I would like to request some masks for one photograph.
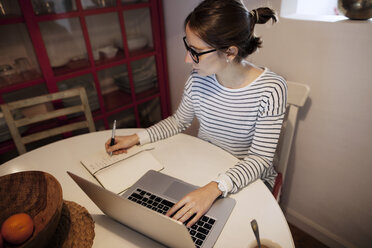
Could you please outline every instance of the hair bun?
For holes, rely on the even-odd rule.
[[[254,9],[249,12],[252,17],[251,20],[252,21],[255,23],[259,24],[263,24],[272,19],[273,23],[277,22],[277,17],[275,11],[270,8],[266,7],[262,7],[260,8]]]

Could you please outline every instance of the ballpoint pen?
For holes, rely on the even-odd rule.
[[[116,120],[114,120],[112,131],[112,135],[110,143],[110,146],[113,146],[115,143],[115,139],[116,125]],[[110,157],[112,156],[112,152],[110,152]]]

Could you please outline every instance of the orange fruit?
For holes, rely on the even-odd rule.
[[[17,244],[15,245],[21,244],[27,240],[32,235],[34,228],[34,224],[32,219],[28,214],[24,213],[19,213],[11,216],[3,222],[1,229],[1,234],[4,240],[12,244]]]

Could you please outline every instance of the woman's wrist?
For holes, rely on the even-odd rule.
[[[215,198],[217,198],[223,194],[223,193],[218,187],[218,183],[214,181],[210,182],[210,183],[206,185],[211,191],[211,192]]]
[[[223,180],[217,179],[212,181],[215,182],[217,184],[217,188],[223,193],[221,193],[221,197],[226,197],[228,193],[228,190],[226,184]]]
[[[140,142],[139,143],[139,138],[137,134],[134,134],[130,135],[130,137],[132,142],[130,142],[134,145],[138,145]]]

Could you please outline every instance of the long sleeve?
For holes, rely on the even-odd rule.
[[[141,145],[151,142],[153,142],[167,138],[177,134],[183,131],[190,126],[194,117],[194,111],[190,91],[191,86],[190,82],[191,78],[190,77],[186,84],[183,94],[181,102],[176,112],[171,116],[163,120],[141,132],[138,133],[140,140]]]

